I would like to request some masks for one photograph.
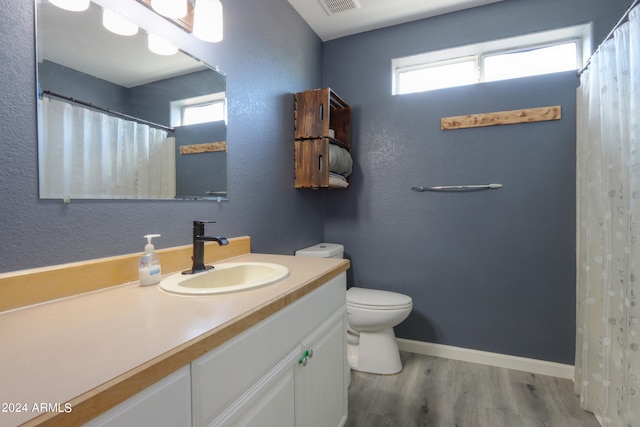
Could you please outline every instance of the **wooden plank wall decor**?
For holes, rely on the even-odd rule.
[[[208,152],[227,151],[227,144],[224,140],[220,142],[215,142],[196,144],[189,145],[185,145],[180,147],[180,154],[183,155],[192,154],[196,154]]]
[[[561,106],[550,106],[546,107],[534,108],[516,110],[495,112],[451,117],[445,117],[441,119],[441,130],[448,130],[479,127],[524,123],[557,120],[561,119]]]

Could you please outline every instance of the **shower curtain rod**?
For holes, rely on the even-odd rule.
[[[75,103],[95,109],[101,111],[105,112],[112,115],[131,120],[154,127],[170,132],[174,132],[176,128],[169,127],[139,118],[103,107],[98,106],[89,102],[79,100],[75,98],[63,95],[53,92],[49,90],[44,90],[43,93],[50,96],[59,98],[70,102]]]
[[[619,27],[625,23],[632,9],[640,3],[640,0],[634,0],[630,6],[627,9],[624,14],[612,29],[607,35],[596,49],[590,56],[587,60],[585,66],[581,69],[577,71],[578,77],[587,70],[590,65],[592,59],[599,51],[601,46],[607,41],[612,38],[614,33]]]

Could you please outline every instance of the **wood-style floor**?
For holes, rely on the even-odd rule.
[[[375,375],[352,371],[352,379],[349,391],[349,418],[345,427],[411,427],[415,426],[446,427],[600,427],[593,414],[580,409],[578,397],[573,393],[573,383],[569,380],[465,362],[401,352],[404,370],[396,375]]]

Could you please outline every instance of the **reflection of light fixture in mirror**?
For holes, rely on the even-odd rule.
[[[187,4],[188,0],[151,0],[151,5],[154,10],[161,15],[166,17],[175,19],[184,17],[187,13]]]
[[[156,54],[166,56],[172,55],[178,52],[177,47],[163,39],[163,38],[155,34],[150,33],[148,36],[148,46],[149,50]]]
[[[89,6],[91,0],[48,0],[56,6],[69,11],[82,11],[86,10]]]
[[[223,38],[223,9],[220,0],[197,0],[195,8],[194,16],[193,35],[204,41],[211,42],[220,42]]]
[[[104,9],[103,14],[102,22],[104,27],[110,31],[116,34],[126,36],[130,36],[135,35],[138,31],[138,26],[120,15],[110,10]]]

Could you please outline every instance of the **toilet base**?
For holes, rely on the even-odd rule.
[[[348,355],[348,359],[351,369],[362,372],[377,374],[395,374],[403,370],[396,339],[393,328],[387,328],[376,332],[361,332],[356,336],[350,331],[347,345]]]

